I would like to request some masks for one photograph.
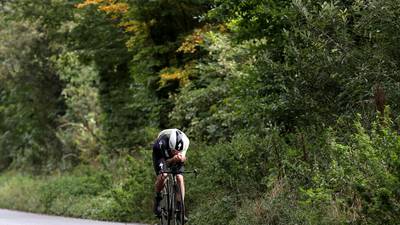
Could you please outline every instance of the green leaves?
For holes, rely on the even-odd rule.
[[[1,104],[6,107],[4,114],[7,118],[4,129],[2,133],[8,133],[8,139],[3,141],[8,143],[13,161],[14,165],[18,167],[28,167],[32,169],[45,169],[46,167],[53,168],[54,164],[54,160],[59,160],[60,154],[56,150],[59,146],[60,142],[55,138],[54,130],[56,127],[55,118],[63,112],[63,103],[59,98],[62,85],[56,74],[53,62],[49,59],[53,52],[49,46],[51,42],[40,28],[41,24],[38,22],[31,22],[27,20],[13,20],[12,15],[7,15],[7,17],[2,17],[2,26],[8,26],[8,29],[1,29],[5,35],[1,35],[2,40],[0,49],[2,49],[0,58],[5,59],[0,66],[2,87],[5,94]]]
[[[67,162],[71,161],[75,163],[80,160],[89,162],[97,157],[100,152],[101,147],[104,143],[104,139],[100,125],[100,120],[101,110],[99,102],[99,85],[98,72],[93,65],[85,65],[81,64],[76,53],[68,52],[58,58],[56,63],[60,78],[66,84],[61,94],[67,107],[66,112],[63,116],[59,118],[60,126],[58,127],[57,136],[62,142],[64,146],[64,157],[70,157]]]
[[[149,213],[141,205],[150,205],[151,161],[148,154],[142,152],[163,128],[178,127],[187,133],[196,150],[189,154],[192,165],[202,167],[207,176],[189,184],[194,188],[191,208],[197,223],[240,224],[249,221],[254,224],[290,224],[393,223],[399,208],[399,138],[397,133],[399,108],[399,3],[395,0],[369,1],[330,1],[220,0],[88,1],[79,7],[74,6],[85,1],[28,0],[3,3],[0,36],[0,170],[12,165],[50,171],[60,168],[63,172],[81,163],[96,165],[100,162],[111,170],[119,167],[115,185],[104,193],[94,192],[93,203],[79,202],[76,212],[93,207],[86,215],[128,220],[135,218],[146,219]],[[67,210],[63,204],[67,198],[53,202],[54,196],[49,195],[43,204],[55,204],[60,211]],[[80,187],[64,191],[69,195],[89,197]],[[219,215],[218,207],[226,212],[213,221],[203,215]],[[70,181],[54,185],[52,192],[57,193]],[[76,179],[82,184],[92,181]],[[87,186],[95,191],[99,187]],[[134,217],[133,211],[141,212]]]

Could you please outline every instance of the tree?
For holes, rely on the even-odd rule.
[[[65,108],[63,102],[59,97],[62,89],[62,83],[58,78],[53,64],[50,59],[52,52],[48,47],[50,44],[44,33],[40,31],[40,25],[27,21],[11,21],[4,16],[2,25],[9,28],[1,30],[1,57],[3,61],[0,68],[1,80],[3,84],[3,98],[2,103],[4,116],[8,119],[4,121],[4,130],[2,130],[2,136],[3,146],[7,143],[9,153],[13,159],[13,163],[17,166],[21,166],[26,165],[41,168],[48,166],[53,167],[55,163],[61,156],[62,152],[60,143],[55,136],[55,130],[57,126],[56,117],[62,114]]]

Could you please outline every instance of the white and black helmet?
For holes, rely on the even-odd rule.
[[[171,132],[169,140],[169,146],[171,150],[174,149],[180,151],[182,151],[184,147],[183,134],[184,133],[177,129],[176,129],[172,132]]]

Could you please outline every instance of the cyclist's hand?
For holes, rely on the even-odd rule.
[[[170,164],[183,163],[186,159],[186,157],[180,153],[177,154],[172,157],[172,158],[167,160],[167,163]]]
[[[176,157],[177,162],[185,162],[186,161],[186,157],[180,153],[179,153],[173,157]]]
[[[172,154],[174,155],[172,158],[172,162],[175,163],[184,163],[182,162],[186,161],[186,157],[180,152],[177,150],[172,150]]]

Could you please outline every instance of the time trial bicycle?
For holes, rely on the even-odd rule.
[[[167,174],[164,187],[162,191],[162,200],[160,204],[161,208],[160,225],[183,225],[186,223],[185,218],[185,205],[184,200],[182,197],[182,192],[178,184],[177,179],[177,175],[181,173],[178,171],[177,167],[171,166],[162,172]],[[186,174],[189,173],[193,173],[197,176],[197,170],[182,172]]]

